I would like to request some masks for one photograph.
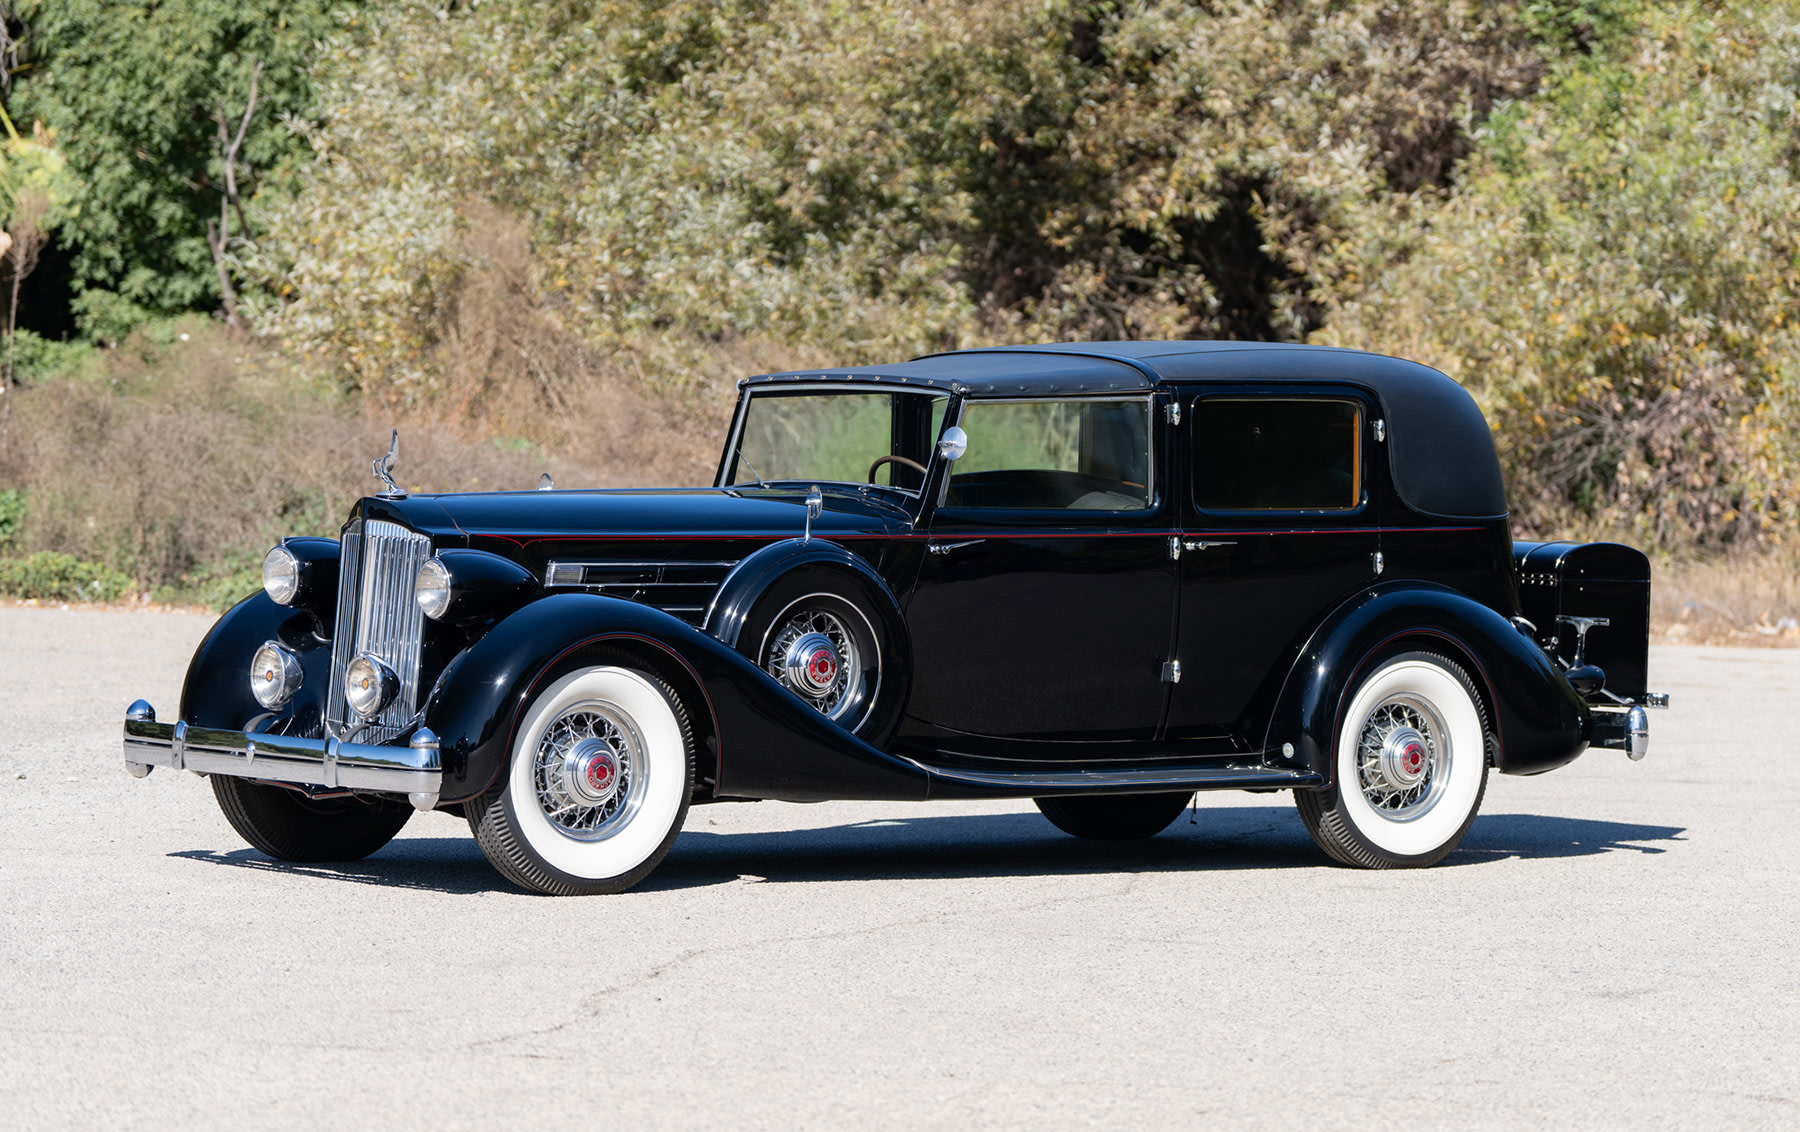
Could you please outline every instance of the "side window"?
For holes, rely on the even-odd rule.
[[[1150,416],[1148,399],[1096,400],[969,401],[960,422],[968,437],[968,452],[954,464],[945,499],[945,506],[1004,509],[1141,510],[1150,505]]]
[[[1201,398],[1193,404],[1194,500],[1201,510],[1314,511],[1347,510],[1359,506],[1362,498],[1361,408],[1353,401],[1321,399],[1257,398]]]

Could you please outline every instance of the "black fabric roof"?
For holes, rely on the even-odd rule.
[[[1227,341],[1130,341],[1011,346],[933,354],[897,364],[784,372],[749,378],[751,386],[809,382],[873,382],[986,397],[1148,391],[1164,385],[1203,382],[1349,381],[1367,388],[1379,399],[1387,424],[1387,443],[1395,483],[1407,505],[1427,515],[1461,518],[1494,518],[1507,512],[1499,463],[1486,422],[1469,392],[1438,371],[1410,361],[1366,352],[1319,346]]]

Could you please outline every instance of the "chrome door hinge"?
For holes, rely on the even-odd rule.
[[[1169,552],[1172,560],[1179,560],[1182,548],[1179,536],[1169,536],[1168,541]]]
[[[1162,666],[1162,682],[1173,684],[1179,684],[1181,676],[1181,666],[1179,660],[1170,660],[1164,662]]]
[[[1385,441],[1385,419],[1377,419],[1372,422],[1374,439],[1378,444]]]
[[[1182,417],[1180,403],[1176,401],[1172,401],[1165,406],[1165,417],[1168,423],[1174,425],[1180,424]]]
[[[1384,572],[1385,566],[1385,559],[1382,552],[1377,551],[1372,554],[1372,569],[1374,574],[1378,576]]]

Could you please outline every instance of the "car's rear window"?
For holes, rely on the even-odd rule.
[[[944,503],[951,507],[1112,511],[1145,509],[1149,504],[1149,400],[1125,400],[1088,400],[972,401],[965,406],[961,422],[968,438],[968,452],[954,465]]]
[[[1195,503],[1202,510],[1249,511],[1347,510],[1361,505],[1361,410],[1354,401],[1290,398],[1201,398],[1194,403],[1193,422]]]

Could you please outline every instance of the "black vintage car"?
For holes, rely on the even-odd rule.
[[[550,894],[619,892],[643,878],[666,854],[692,804],[718,801],[1031,797],[1054,825],[1080,838],[1147,838],[1167,826],[1199,789],[1292,790],[1305,825],[1332,859],[1364,867],[1431,865],[1459,844],[1481,803],[1489,770],[1532,775],[1567,764],[1591,745],[1645,754],[1648,708],[1667,701],[1646,691],[1649,573],[1646,556],[1620,544],[1513,543],[1493,440],[1472,397],[1436,370],[1384,356],[1322,348],[1216,342],[1124,342],[960,351],[890,365],[766,375],[746,381],[711,489],[408,495],[392,485],[357,503],[338,540],[291,537],[267,556],[264,591],[226,613],[195,654],[174,723],[139,700],[124,722],[124,760],[136,776],[165,765],[208,775],[225,816],[254,847],[287,861],[357,859],[383,846],[417,809],[463,813],[495,868],[522,887]]]

